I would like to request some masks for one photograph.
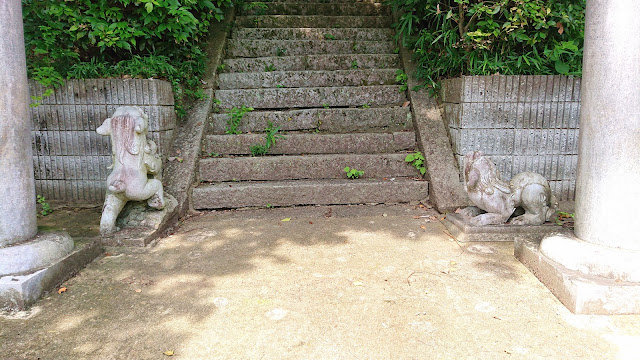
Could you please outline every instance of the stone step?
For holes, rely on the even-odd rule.
[[[287,133],[284,139],[279,139],[276,144],[269,151],[270,155],[332,154],[364,154],[389,153],[412,150],[416,148],[415,132],[395,132],[393,133],[367,133],[333,134]],[[265,144],[265,134],[240,134],[238,135],[207,135],[204,142],[203,149],[204,154],[237,155],[250,155],[250,147],[255,144]]]
[[[318,15],[314,16],[294,15],[264,15],[256,16],[253,15],[249,16],[236,16],[235,25],[241,27],[266,28],[296,28],[300,27],[319,28],[390,28],[392,24],[392,18],[389,16],[332,16]]]
[[[269,69],[276,71],[324,70],[374,69],[397,68],[400,66],[400,60],[398,54],[363,54],[333,55],[326,55],[288,56],[272,57],[250,58],[228,59],[224,60],[222,67],[222,72],[263,72]]]
[[[280,111],[253,111],[245,114],[238,128],[241,132],[262,132],[267,125],[267,121],[272,121],[274,126],[280,126],[282,131],[311,130],[317,130],[325,132],[340,133],[375,131],[388,131],[413,130],[412,117],[409,107],[390,107],[388,108],[374,108],[364,109],[356,108],[334,109],[311,109]],[[211,130],[213,134],[225,134],[227,121],[230,119],[228,114],[213,114],[210,122],[212,126]],[[215,149],[206,152],[216,152]]]
[[[284,71],[241,73],[223,73],[219,75],[218,88],[223,90],[228,89],[280,88],[309,87],[354,86],[385,85],[391,85],[396,84],[396,72],[399,69],[364,69],[359,70],[317,71]]]
[[[218,106],[222,108],[240,107],[244,105],[256,109],[273,109],[327,107],[368,106],[401,105],[406,99],[404,92],[400,92],[400,86],[394,85],[382,85],[380,86],[340,87],[293,88],[250,89],[228,90],[219,90],[215,91],[215,97],[219,102]]]
[[[338,179],[347,178],[344,168],[348,166],[365,172],[360,178],[383,178],[419,176],[418,171],[412,166],[404,161],[406,154],[400,153],[396,154],[335,154],[305,155],[246,157],[229,157],[200,159],[199,168],[200,181],[211,182],[240,181],[271,181],[303,179]]]
[[[235,28],[232,33],[232,39],[269,40],[328,40],[332,39],[336,40],[367,41],[393,41],[394,32],[392,29],[380,28]]]
[[[388,16],[391,14],[389,6],[378,3],[366,3],[362,2],[358,3],[327,3],[312,1],[314,2],[279,2],[253,3],[244,4],[242,11],[243,15],[319,15],[346,16]]]
[[[214,209],[275,206],[316,205],[360,204],[377,203],[404,203],[424,200],[428,195],[428,182],[404,178],[396,178],[395,180],[367,179],[302,180],[290,181],[202,184],[194,189],[192,194],[193,208],[198,209]]]
[[[337,40],[236,40],[229,40],[227,50],[227,57],[244,58],[283,56],[320,55],[318,54],[392,54],[395,48],[394,43],[389,41],[359,41]]]

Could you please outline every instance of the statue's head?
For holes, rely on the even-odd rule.
[[[146,141],[146,137],[148,126],[148,117],[140,107],[125,106],[117,108],[109,120],[113,142],[112,144],[117,151],[119,160],[122,160],[123,150],[130,154],[135,155],[139,153],[141,148],[143,149]]]
[[[464,176],[465,186],[468,192],[473,191],[493,192],[492,190],[493,184],[501,181],[501,176],[494,162],[481,151],[474,151],[466,154],[464,160]]]

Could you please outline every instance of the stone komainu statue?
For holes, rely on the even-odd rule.
[[[147,200],[148,206],[161,210],[164,206],[163,187],[161,180],[162,168],[162,162],[157,152],[156,144],[152,140],[147,140],[148,122],[148,117],[139,107],[119,107],[110,118],[106,119],[96,131],[102,135],[110,135],[112,146],[112,171],[107,179],[107,191],[100,224],[100,233],[107,234],[117,231],[115,221],[128,200],[141,201]]]
[[[508,221],[516,208],[520,207],[524,210],[524,214],[513,218],[509,223],[517,225],[540,225],[549,220],[557,209],[557,200],[551,192],[549,184],[543,176],[536,173],[526,172],[517,174],[508,183],[502,180],[500,174],[492,160],[479,151],[467,153],[464,160],[464,185],[470,199],[477,207],[469,207],[463,210],[461,214],[470,218],[470,224],[478,226],[496,224],[502,224]]]

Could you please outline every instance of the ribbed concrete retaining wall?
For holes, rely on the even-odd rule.
[[[577,162],[578,128],[580,103],[580,79],[566,76],[496,76],[468,76],[442,81],[442,99],[444,107],[444,119],[448,127],[454,153],[462,169],[463,155],[470,151],[480,150],[491,157],[500,169],[504,179],[510,179],[513,175],[525,171],[538,172],[548,179],[554,193],[561,200],[574,200]]]
[[[57,200],[72,203],[81,203],[98,204],[104,200],[106,185],[106,179],[110,171],[107,167],[111,164],[111,146],[109,137],[99,135],[95,132],[96,128],[120,106],[140,106],[149,116],[149,138],[155,141],[164,159],[170,148],[176,122],[172,89],[168,82],[159,80],[125,79],[87,79],[85,80],[70,80],[56,90],[53,95],[43,98],[40,105],[31,108],[31,113],[36,192],[50,200]],[[42,96],[45,89],[35,81],[29,80],[30,96]]]

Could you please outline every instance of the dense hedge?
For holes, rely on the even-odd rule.
[[[79,0],[70,1],[49,0],[22,0],[29,76],[48,86],[55,86],[67,78],[116,77],[164,78],[172,82],[177,99],[179,114],[184,112],[181,106],[185,97],[195,97],[203,95],[199,88],[199,80],[205,68],[205,58],[201,46],[208,32],[210,21],[222,20],[224,8],[232,5],[232,0]]]
[[[438,79],[463,75],[516,74],[552,74],[581,75],[584,32],[584,12],[586,0],[496,0],[492,1],[472,0],[390,0],[388,1],[400,15],[396,24],[397,38],[414,51],[419,64],[418,77],[426,81],[429,87],[436,90]]]

